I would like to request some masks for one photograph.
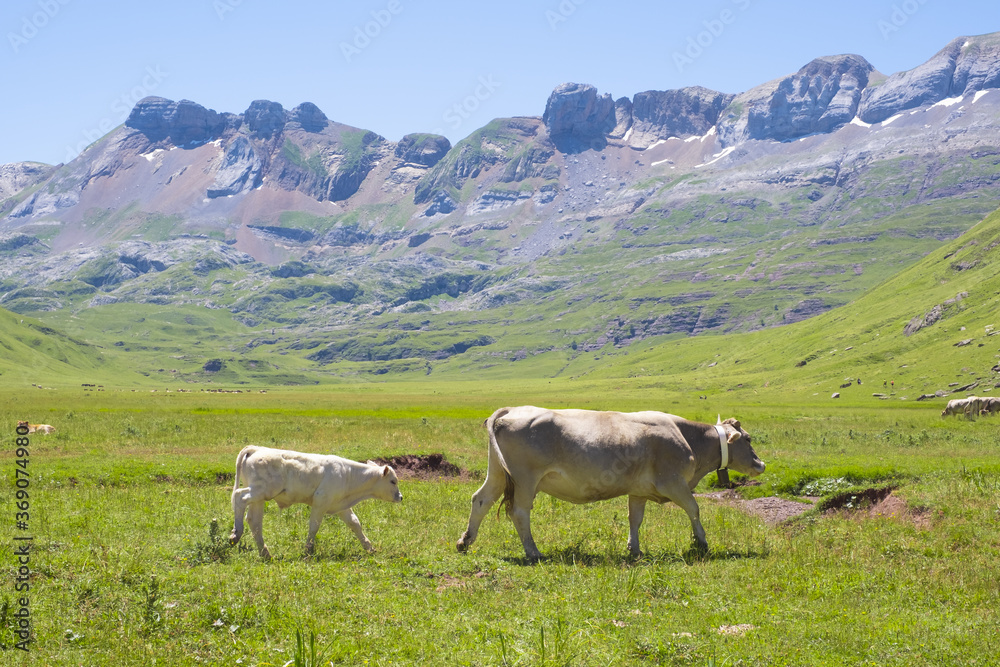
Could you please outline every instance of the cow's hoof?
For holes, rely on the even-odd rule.
[[[458,552],[463,553],[467,552],[471,542],[468,538],[467,535],[463,535],[456,543],[456,547]]]

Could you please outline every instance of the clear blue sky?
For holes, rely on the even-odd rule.
[[[253,99],[273,99],[289,109],[306,100],[317,104],[330,119],[375,131],[393,141],[410,132],[440,131],[455,142],[496,117],[541,114],[551,89],[565,81],[590,83],[616,97],[693,85],[734,93],[794,72],[816,56],[859,53],[887,75],[925,62],[954,37],[1000,31],[1000,11],[995,0],[841,0],[835,3],[764,0],[709,0],[705,2],[577,0],[436,1],[400,0],[321,1],[199,0],[113,2],[109,0],[5,0],[0,7],[0,68],[3,94],[0,103],[0,164],[17,161],[65,162],[105,130],[122,122],[135,101],[146,94],[192,100],[218,111],[243,112]]]

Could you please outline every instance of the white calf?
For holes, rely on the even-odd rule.
[[[373,553],[374,548],[366,536],[358,519],[351,509],[358,502],[371,498],[394,502],[402,502],[396,474],[390,466],[380,466],[372,462],[360,463],[332,455],[322,455],[252,446],[248,446],[240,452],[237,459],[232,501],[235,520],[230,542],[236,545],[242,536],[245,512],[261,558],[269,559],[270,554],[262,535],[264,502],[274,499],[282,510],[292,504],[303,503],[311,506],[310,525],[306,545],[307,552],[312,553],[317,532],[326,514],[336,514],[351,528],[366,550]],[[247,486],[238,487],[241,476]]]

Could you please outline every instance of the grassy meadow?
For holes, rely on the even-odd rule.
[[[28,654],[13,649],[16,565],[6,538],[0,631],[3,664],[98,665],[206,664],[227,665],[343,664],[348,665],[988,665],[995,659],[1000,588],[995,565],[1000,554],[1000,471],[996,420],[941,419],[943,401],[830,402],[827,395],[763,403],[751,392],[720,392],[702,400],[684,393],[648,391],[645,378],[607,380],[391,383],[230,394],[80,388],[0,390],[0,424],[5,424],[0,522],[5,536],[15,535],[15,423],[20,418],[56,426],[54,435],[29,435],[31,570],[30,608],[36,640]],[[539,495],[533,514],[534,535],[547,560],[530,566],[509,520],[489,517],[469,554],[457,554],[454,545],[467,522],[470,499],[486,470],[486,442],[481,423],[497,406],[523,404],[620,409],[661,409],[704,421],[732,415],[740,418],[768,467],[757,485],[739,487],[742,498],[820,496],[840,509],[810,511],[786,524],[770,525],[731,502],[706,497],[699,501],[711,551],[703,556],[692,549],[690,522],[672,505],[648,508],[641,533],[644,556],[628,559],[625,498],[579,507]],[[354,508],[377,552],[370,557],[338,518],[324,521],[313,558],[303,555],[309,508],[267,506],[263,530],[275,560],[263,563],[252,548],[229,548],[231,475],[238,450],[250,443],[365,458],[441,452],[471,474],[464,479],[402,480],[403,504],[367,501]],[[863,490],[893,488],[895,511],[876,517],[865,504]],[[709,492],[713,474],[697,490]]]

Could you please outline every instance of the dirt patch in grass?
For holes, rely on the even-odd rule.
[[[820,502],[823,513],[834,513],[849,514],[860,519],[887,517],[910,523],[918,528],[925,529],[930,527],[931,519],[929,509],[909,507],[903,499],[893,493],[895,486],[859,490],[838,494]],[[745,500],[734,490],[698,494],[698,498],[707,498],[725,503],[747,513],[760,517],[767,525],[775,525],[796,517],[813,508],[820,498],[804,497],[799,501],[776,497],[767,497]]]
[[[759,517],[768,525],[775,525],[800,515],[812,508],[812,502],[801,502],[775,497],[766,497],[749,500],[740,500],[737,505],[742,510]]]
[[[867,490],[873,492],[864,495],[854,494],[855,500],[834,509],[827,509],[826,512],[851,512],[856,518],[867,518],[884,517],[908,523],[920,529],[929,529],[931,525],[931,512],[926,508],[908,506],[904,499],[894,494],[894,488]]]
[[[877,505],[889,497],[895,487],[891,486],[875,487],[859,490],[845,491],[831,496],[820,503],[820,507],[825,513],[844,509],[849,510],[866,510]]]
[[[405,454],[389,458],[377,458],[372,460],[378,465],[391,465],[400,479],[440,480],[444,478],[465,481],[475,478],[473,474],[448,461],[444,454],[435,453],[422,455]]]
[[[696,494],[700,498],[707,498],[720,501],[747,513],[760,517],[767,525],[775,525],[800,515],[812,508],[815,499],[804,497],[805,503],[777,497],[766,497],[747,500],[742,499],[737,491],[733,490],[725,491],[717,491],[704,494]]]

